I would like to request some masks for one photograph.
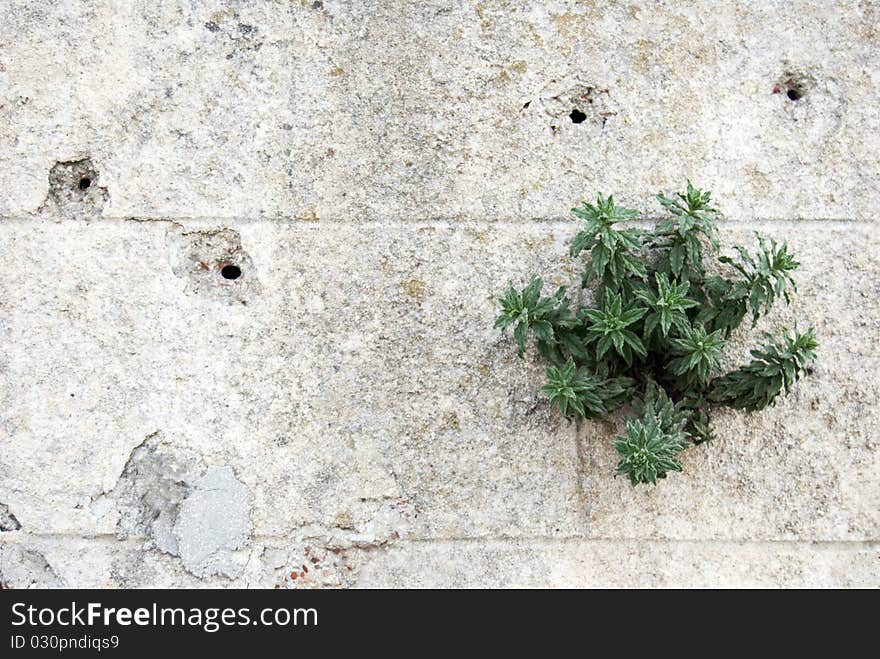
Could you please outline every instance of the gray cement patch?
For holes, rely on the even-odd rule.
[[[236,576],[242,567],[242,559],[234,554],[249,542],[251,527],[250,515],[251,497],[229,467],[212,467],[193,485],[192,492],[182,501],[173,532],[178,544],[180,557],[186,569],[198,576],[221,574],[232,577]]]
[[[187,570],[197,576],[202,577],[218,574],[233,577],[241,570],[241,555],[235,553],[249,544],[251,532],[251,496],[229,467],[207,466],[188,450],[162,443],[161,433],[154,433],[133,451],[114,490],[106,497],[102,497],[102,507],[119,509],[119,519],[116,529],[117,539],[144,538],[144,550],[155,549],[180,559]]]
[[[191,484],[205,468],[196,458],[161,444],[161,433],[154,433],[133,451],[116,486],[109,498],[121,512],[116,529],[116,536],[121,539],[133,536],[147,539],[146,548],[155,548],[173,555],[179,555],[178,543],[173,531],[180,505],[191,491]]]

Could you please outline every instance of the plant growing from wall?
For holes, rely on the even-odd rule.
[[[500,301],[501,311],[495,325],[503,331],[511,327],[520,358],[532,342],[547,364],[547,384],[540,389],[559,412],[570,419],[604,417],[625,406],[632,411],[624,432],[613,444],[621,457],[616,474],[629,477],[633,485],[652,482],[682,468],[678,456],[688,445],[713,440],[709,414],[717,404],[753,412],[771,405],[804,374],[818,344],[812,331],[786,330],[779,339],[766,333],[763,345],[751,351],[752,362],[726,374],[720,374],[722,352],[730,336],[749,315],[753,326],[780,298],[789,303],[789,292],[797,290],[791,274],[799,265],[786,246],[758,236],[755,251],[735,245],[736,258],[721,255],[715,227],[720,213],[711,206],[711,194],[696,188],[688,180],[685,192],[656,196],[668,215],[648,231],[620,224],[637,219],[637,211],[616,206],[612,197],[599,195],[595,204],[585,203],[571,211],[586,223],[572,241],[571,257],[587,254],[581,287],[593,289],[593,305],[574,308],[565,286],[548,296],[542,296],[543,280],[536,276],[522,291],[510,286]],[[714,257],[721,265],[712,270],[727,270],[726,274],[710,274],[708,260]]]

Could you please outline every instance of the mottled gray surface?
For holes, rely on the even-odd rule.
[[[880,585],[880,379],[880,114],[877,109],[880,63],[876,3],[416,2],[49,3],[12,2],[0,27],[0,553],[0,581],[9,586],[301,586]],[[600,190],[655,215],[654,192],[678,188],[686,175],[713,190],[725,215],[722,242],[749,242],[755,228],[789,243],[801,262],[798,296],[755,329],[735,334],[729,366],[747,358],[748,338],[796,319],[815,327],[822,347],[813,375],[775,408],[753,416],[727,411],[715,415],[718,442],[686,452],[683,473],[639,490],[612,476],[619,422],[568,424],[537,393],[544,367],[494,331],[495,295],[539,271],[552,285],[576,283],[581,264],[565,256],[578,222],[565,219],[568,207]]]
[[[879,544],[837,544],[739,541],[735,542],[623,540],[574,540],[553,542],[534,540],[403,543],[383,554],[365,566],[357,583],[358,587],[403,587],[414,588],[483,587],[487,586],[533,588],[549,587],[730,588],[800,587],[807,582],[815,587],[876,587]]]
[[[91,156],[111,194],[105,215],[413,220],[425,215],[463,219],[558,217],[573,199],[597,189],[614,190],[639,207],[648,207],[646,193],[691,175],[726,197],[735,218],[875,218],[880,160],[880,120],[875,109],[878,93],[877,5],[873,2],[530,2],[523,0],[435,2],[313,2],[73,3],[21,0],[8,3],[0,33],[0,118],[0,214],[25,214],[38,209],[47,192],[46,170],[57,161]],[[574,125],[567,115],[578,106],[589,118]],[[797,102],[786,97],[792,85],[804,91]],[[581,99],[592,88],[593,103]]]

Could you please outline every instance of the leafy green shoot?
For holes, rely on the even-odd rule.
[[[776,341],[770,333],[765,334],[767,341],[761,348],[750,351],[754,358],[749,364],[714,380],[710,395],[711,400],[731,407],[748,411],[757,411],[773,405],[782,391],[789,392],[792,386],[807,370],[809,362],[815,358],[815,353],[818,343],[812,329],[801,334],[796,328],[792,333],[785,332],[781,340]]]
[[[654,483],[682,467],[678,455],[688,445],[714,440],[711,416],[720,405],[753,412],[773,404],[806,374],[818,346],[813,330],[787,332],[777,341],[768,335],[766,343],[752,351],[752,362],[727,374],[721,373],[722,353],[731,335],[750,313],[753,323],[768,313],[781,297],[787,304],[796,288],[792,273],[799,265],[786,244],[759,235],[755,253],[734,245],[736,258],[718,255],[717,224],[721,213],[712,205],[711,194],[687,183],[685,191],[657,197],[667,215],[656,222],[653,231],[623,225],[638,219],[637,211],[617,206],[611,196],[598,195],[595,204],[585,203],[572,211],[584,223],[570,247],[572,258],[586,254],[582,286],[592,287],[591,304],[575,304],[563,286],[550,296],[542,296],[544,281],[536,276],[521,290],[510,285],[500,301],[501,311],[495,325],[503,331],[512,328],[518,354],[522,357],[532,340],[540,356],[549,363],[541,392],[564,417],[575,420],[605,418],[632,402],[626,432],[613,441],[621,458],[617,473],[628,476],[633,484]],[[707,273],[708,256],[728,266],[728,276]]]
[[[639,213],[634,210],[615,206],[613,196],[603,197],[600,193],[595,206],[584,201],[581,206],[571,210],[576,216],[586,221],[585,227],[575,236],[569,253],[573,258],[586,250],[590,250],[590,261],[582,279],[582,286],[586,288],[594,279],[616,287],[621,286],[628,277],[634,276],[642,279],[646,278],[646,265],[641,255],[642,248],[639,230],[634,228],[620,229],[613,225],[620,222],[634,219]]]
[[[650,311],[645,319],[645,337],[650,338],[659,326],[661,337],[667,337],[673,326],[679,330],[685,330],[690,324],[686,313],[688,309],[698,306],[698,301],[687,297],[690,284],[687,280],[680,283],[670,280],[666,273],[656,273],[655,278],[657,290],[655,291],[645,286],[637,288],[634,292],[637,299],[648,307]]]
[[[719,367],[721,352],[725,342],[720,329],[708,334],[702,325],[685,327],[680,338],[671,339],[671,353],[678,356],[669,361],[668,368],[676,375],[684,377],[688,388],[694,385],[705,386],[709,381],[711,372]]]
[[[565,417],[588,418],[597,418],[619,406],[623,395],[627,392],[629,382],[624,377],[607,380],[585,374],[585,369],[576,367],[575,363],[570,358],[562,367],[549,366],[546,373],[549,383],[541,388],[541,392],[548,395],[551,406],[556,407]]]
[[[643,358],[647,356],[646,350],[640,338],[632,331],[628,327],[642,318],[646,311],[645,307],[631,306],[624,307],[621,296],[617,294],[607,302],[602,309],[586,309],[583,314],[588,322],[586,337],[587,343],[596,342],[596,356],[600,361],[613,346],[617,354],[628,364],[632,363],[633,353]]]

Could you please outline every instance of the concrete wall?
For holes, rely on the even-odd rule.
[[[648,2],[404,1],[126,2],[5,0],[0,31],[0,578],[8,586],[408,586],[757,585],[880,586],[880,377],[880,111],[880,5],[873,2]],[[578,225],[566,213],[577,200],[603,190],[652,216],[654,192],[679,188],[685,176],[714,191],[725,216],[723,241],[748,240],[754,228],[788,241],[802,262],[797,297],[762,326],[770,329],[796,318],[815,327],[822,346],[813,376],[778,406],[757,415],[716,414],[718,442],[686,452],[683,471],[652,489],[613,479],[615,423],[566,424],[537,393],[543,365],[517,359],[511,343],[492,329],[497,294],[537,270],[556,283],[575,282],[580,265],[565,256]],[[739,336],[731,363],[743,357],[748,331]],[[225,263],[242,269],[236,281],[220,276]]]

